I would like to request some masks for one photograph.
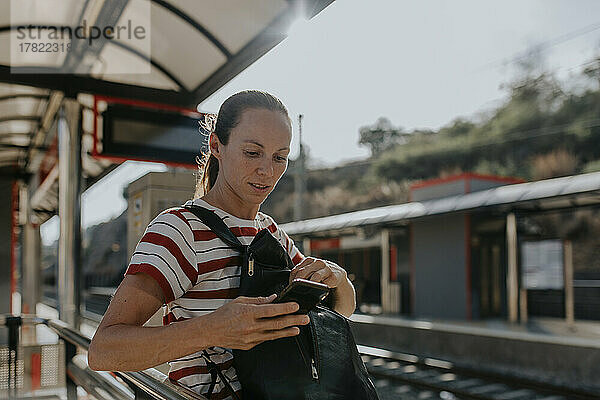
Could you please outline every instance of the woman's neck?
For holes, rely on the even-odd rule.
[[[214,185],[201,199],[214,206],[219,208],[236,217],[243,219],[251,220],[255,218],[261,205],[249,204],[243,201],[234,191],[222,184],[217,180]]]

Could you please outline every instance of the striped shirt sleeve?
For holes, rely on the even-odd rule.
[[[133,274],[140,272],[146,273],[156,280],[164,294],[165,304],[179,298],[197,283],[198,274],[196,254],[193,248],[194,238],[192,230],[181,208],[172,208],[164,211],[151,221],[135,249],[124,275]]]

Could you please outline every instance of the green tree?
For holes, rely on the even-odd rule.
[[[368,146],[371,152],[371,155],[377,155],[389,148],[397,144],[406,142],[408,134],[403,131],[402,128],[394,127],[389,119],[381,116],[374,124],[366,126],[360,128],[359,133],[359,145],[364,146]]]

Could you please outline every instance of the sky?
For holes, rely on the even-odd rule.
[[[311,20],[295,24],[285,40],[198,106],[201,111],[216,112],[223,101],[233,93],[246,89],[266,90],[278,96],[286,105],[295,124],[291,158],[297,155],[297,115],[303,114],[303,142],[307,145],[315,167],[368,157],[368,149],[358,146],[359,128],[373,123],[380,117],[387,117],[395,125],[408,130],[419,128],[437,129],[460,117],[472,118],[501,104],[507,95],[500,86],[516,77],[518,61],[533,49],[538,49],[545,68],[564,79],[580,71],[584,63],[600,53],[600,0],[513,0],[497,1],[465,0],[448,1],[436,0],[419,1],[397,0],[337,0]],[[87,227],[119,215],[127,206],[121,194],[124,186],[151,170],[165,170],[162,164],[127,162],[84,193],[82,200],[82,225]],[[58,222],[56,217],[41,227],[44,244],[56,240],[58,233]]]

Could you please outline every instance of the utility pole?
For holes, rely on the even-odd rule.
[[[298,115],[299,135],[299,154],[294,171],[295,196],[294,215],[294,220],[298,221],[304,219],[304,207],[303,200],[306,189],[305,162],[305,152],[302,140],[302,126],[303,114]]]

